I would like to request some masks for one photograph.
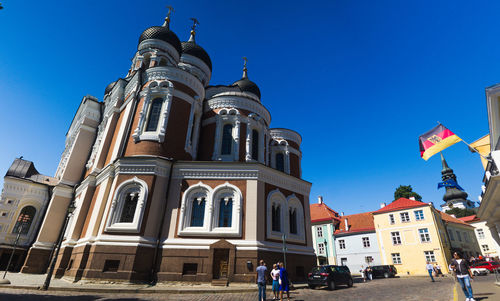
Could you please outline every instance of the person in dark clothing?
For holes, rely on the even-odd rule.
[[[454,252],[452,261],[451,266],[455,272],[458,281],[466,297],[466,301],[474,301],[472,288],[470,282],[470,280],[474,278],[470,270],[469,264],[466,259],[462,259],[461,255],[458,252]]]

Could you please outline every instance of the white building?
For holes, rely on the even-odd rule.
[[[458,219],[467,223],[475,228],[475,234],[476,238],[481,250],[482,255],[486,257],[496,257],[500,255],[500,245],[494,240],[491,232],[491,228],[487,226],[485,221],[480,220],[475,214],[471,216],[463,217]]]
[[[373,220],[373,216],[371,212],[342,216],[339,226],[339,230],[334,233],[335,239],[335,251],[338,264],[348,266],[352,274],[359,274],[360,270],[368,265],[381,265],[381,258]]]

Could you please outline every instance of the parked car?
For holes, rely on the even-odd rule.
[[[484,262],[479,262],[475,263],[470,267],[473,268],[484,268],[488,270],[489,272],[493,272],[496,270],[500,271],[500,263],[495,261],[482,261]]]
[[[386,278],[393,277],[397,274],[397,270],[395,266],[393,265],[380,265],[376,266],[372,266],[372,275],[374,278],[377,277],[382,277]]]
[[[353,279],[350,272],[349,268],[347,266],[326,265],[314,267],[308,275],[308,286],[312,289],[318,286],[327,286],[329,290],[333,290],[339,285],[346,285],[349,287],[353,287]]]
[[[471,270],[471,273],[475,276],[481,275],[485,275],[489,274],[489,270],[485,268],[473,267],[469,270]]]

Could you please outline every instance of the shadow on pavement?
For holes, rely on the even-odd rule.
[[[17,301],[36,301],[40,300],[42,301],[51,300],[62,301],[69,300],[88,301],[103,300],[103,297],[99,296],[88,296],[84,295],[72,296],[59,296],[49,295],[27,294],[22,294],[18,295],[10,294],[0,293],[0,300]],[[139,301],[144,299],[132,298],[125,298],[113,299],[105,298],[105,300],[110,301],[116,300],[117,301]]]

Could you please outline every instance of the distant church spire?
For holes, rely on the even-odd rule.
[[[170,17],[171,13],[175,11],[174,10],[172,6],[167,6],[168,10],[168,12],[163,25],[161,26],[166,27],[169,29]]]
[[[242,79],[246,79],[248,78],[247,71],[247,57],[243,57],[244,62],[244,66],[243,71]]]
[[[461,190],[456,187],[452,186],[445,186],[446,192],[443,197],[443,201],[448,204],[451,203],[455,204],[458,203],[467,203],[467,199],[468,195],[466,192]],[[444,182],[451,179],[457,184],[458,184],[457,178],[453,171],[448,165],[442,153],[441,152],[442,170],[441,172],[442,176],[442,181]],[[467,208],[468,206],[463,205]]]
[[[195,18],[190,18],[193,22],[193,24],[191,28],[190,37],[188,41],[189,42],[196,43],[195,40],[196,31],[196,26],[200,24],[198,20]]]

